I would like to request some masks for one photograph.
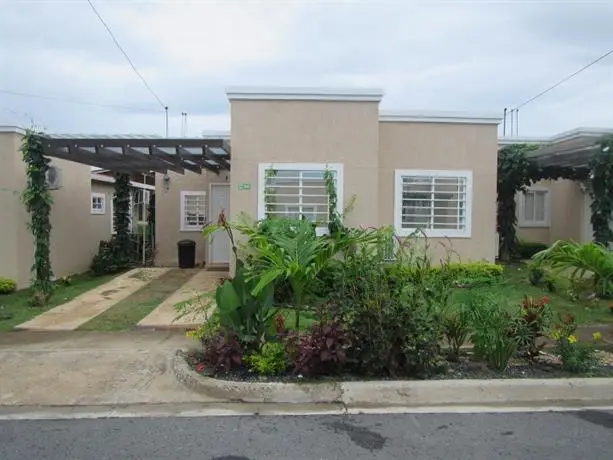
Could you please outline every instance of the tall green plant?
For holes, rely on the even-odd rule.
[[[590,219],[593,229],[595,241],[605,246],[613,241],[613,231],[611,228],[611,220],[613,216],[613,135],[601,141],[599,150],[593,155],[590,165],[591,172],[590,179],[590,193],[592,200],[591,208],[592,214]]]
[[[51,280],[53,275],[50,259],[50,237],[51,231],[50,214],[53,200],[46,184],[46,176],[49,160],[45,158],[43,154],[42,134],[28,129],[23,138],[20,150],[26,166],[27,186],[22,195],[23,201],[27,211],[30,215],[30,222],[28,226],[34,238],[35,247],[32,271],[34,278],[32,285],[34,294],[33,305],[44,305],[52,294],[53,285]]]
[[[592,276],[593,285],[597,294],[603,297],[610,297],[613,293],[613,253],[601,244],[593,242],[583,244],[566,241],[556,241],[551,247],[534,255],[533,259],[540,265],[550,266],[555,271],[570,271],[570,278],[574,281],[583,280],[586,276]]]
[[[115,240],[120,251],[125,251],[125,254],[129,254],[131,249],[130,238],[130,223],[131,219],[130,210],[130,197],[131,193],[130,186],[130,175],[117,173],[115,179],[113,202],[114,213],[113,220],[113,227],[116,233]]]

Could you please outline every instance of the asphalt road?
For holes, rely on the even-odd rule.
[[[139,418],[39,421],[0,421],[0,460],[42,459],[62,460],[83,459],[91,460],[106,459],[254,460],[351,459],[442,459],[447,460],[504,459],[609,460],[613,458],[613,412],[587,411],[583,412],[474,414],[425,414],[338,416],[255,416],[176,418]]]

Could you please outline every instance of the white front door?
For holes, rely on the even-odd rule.
[[[210,197],[210,221],[216,223],[221,210],[225,210],[225,214],[228,219],[230,215],[229,204],[229,196],[230,188],[229,184],[211,184]],[[229,237],[225,231],[219,231],[210,237],[209,255],[208,259],[210,264],[225,264],[229,263],[231,251]]]

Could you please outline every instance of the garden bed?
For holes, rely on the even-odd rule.
[[[306,377],[300,374],[289,372],[273,376],[260,376],[243,364],[226,373],[217,373],[211,372],[209,367],[203,363],[203,353],[194,349],[183,354],[183,358],[193,371],[203,376],[225,381],[250,382],[268,382],[291,383],[316,382],[392,380],[453,380],[476,379],[544,379],[587,377],[613,377],[613,352],[599,350],[598,355],[601,364],[587,372],[577,373],[572,373],[563,369],[559,359],[551,354],[544,352],[531,363],[518,359],[512,359],[505,371],[499,371],[489,368],[486,363],[475,359],[471,353],[467,353],[454,362],[445,362],[440,371],[426,378],[420,379],[404,377],[374,377],[370,378],[349,373],[342,373],[330,376]]]

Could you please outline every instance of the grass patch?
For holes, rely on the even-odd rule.
[[[312,324],[316,322],[315,313],[308,311],[301,311],[300,316],[300,330],[305,330],[311,326]],[[282,309],[281,312],[285,318],[286,322],[285,325],[288,330],[295,330],[295,311],[292,309]]]
[[[117,274],[100,276],[94,276],[90,274],[83,274],[70,277],[71,285],[57,285],[49,302],[45,307],[30,307],[29,302],[32,293],[31,289],[24,289],[11,294],[4,295],[0,295],[0,332],[7,332],[12,330],[16,326],[31,319],[52,308],[67,302],[82,294],[107,282],[118,276]]]
[[[548,291],[544,285],[532,286],[528,279],[528,267],[522,263],[506,265],[502,280],[495,284],[467,289],[459,289],[454,292],[452,302],[457,303],[462,303],[470,296],[470,292],[480,292],[492,295],[499,299],[501,304],[511,307],[519,306],[525,295],[537,298],[548,296],[550,300],[550,305],[553,311],[560,314],[568,313],[573,314],[579,324],[600,324],[613,323],[613,316],[608,308],[611,301],[601,300],[588,301],[584,300],[574,301],[567,295],[566,291],[569,286],[569,280],[562,275],[556,278],[556,288],[554,292]]]
[[[189,271],[177,269],[172,269],[141,288],[128,297],[114,305],[110,308],[79,327],[78,330],[103,331],[115,331],[128,329],[134,326],[146,316],[194,275],[194,271]]]

